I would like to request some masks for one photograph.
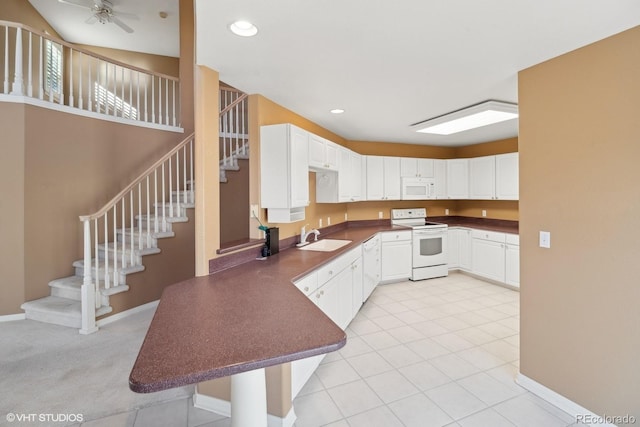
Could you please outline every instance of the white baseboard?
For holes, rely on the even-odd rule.
[[[530,378],[518,372],[515,380],[519,385],[546,401],[574,417],[577,422],[582,422],[582,425],[589,425],[593,427],[616,427],[616,425],[608,422],[611,417],[605,416],[602,417],[594,413],[565,397],[550,389]]]
[[[26,314],[24,313],[19,313],[21,314],[4,315],[0,316],[0,323],[21,320],[25,320],[26,318]]]
[[[227,417],[231,417],[231,403],[228,401],[201,394],[196,391],[193,396],[194,407],[212,412]],[[267,415],[267,423],[268,427],[293,427],[296,420],[296,417],[293,405],[287,415],[283,418],[268,414]]]
[[[158,306],[159,300],[157,300],[146,304],[118,313],[100,320],[96,321],[96,326],[101,327],[117,321],[130,316],[149,309],[155,308]]]

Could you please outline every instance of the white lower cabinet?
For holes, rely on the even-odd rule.
[[[381,280],[381,255],[380,250],[381,244],[380,235],[378,234],[363,244],[363,288],[362,302],[366,301],[377,285]]]
[[[519,236],[496,232],[477,230],[472,230],[472,273],[477,274],[479,276],[514,286],[519,286]]]
[[[385,232],[381,233],[381,282],[393,281],[398,280],[407,279],[411,276],[412,264],[412,235],[410,230],[403,230],[401,231]]]

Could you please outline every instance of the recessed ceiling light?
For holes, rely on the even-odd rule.
[[[232,23],[229,27],[232,32],[238,36],[249,37],[256,35],[258,31],[257,27],[251,23],[247,21],[239,20]]]
[[[341,114],[345,112],[345,111],[346,110],[342,109],[336,108],[338,109],[334,109],[330,110],[331,113],[336,114]]]
[[[505,103],[496,101],[488,101],[475,105],[422,122],[415,124],[414,127],[417,132],[442,135],[448,135],[501,122],[518,118],[518,108],[516,104]]]

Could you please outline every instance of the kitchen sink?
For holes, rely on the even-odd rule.
[[[351,240],[327,239],[323,239],[306,245],[298,248],[301,250],[319,251],[326,252],[330,252],[338,249],[352,242]]]

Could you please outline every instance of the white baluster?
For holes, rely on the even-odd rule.
[[[117,236],[117,201],[113,207],[113,228],[114,242],[113,267],[114,265],[113,272],[113,282],[114,286],[119,286],[118,258],[118,248],[116,236]],[[123,241],[125,237],[123,234]]]
[[[182,185],[183,191],[183,200],[185,204],[188,203],[187,196],[188,194],[187,189],[186,168],[186,155],[187,153],[186,148],[186,144],[183,148],[183,187]]]
[[[64,104],[64,79],[60,79],[62,80],[59,80],[59,94],[58,92],[59,98],[59,104],[62,105]],[[62,62],[62,69],[60,74],[64,77],[64,62]],[[60,45],[60,46],[60,50],[62,53],[63,49],[62,45]]]
[[[173,199],[172,195],[173,191],[172,166],[172,162],[171,157],[169,157],[168,161],[169,171],[168,169],[169,189],[169,197],[170,213],[170,217],[176,216],[175,215],[173,207]]]
[[[73,49],[69,49],[69,58],[70,58],[69,62],[70,66],[69,65],[70,81],[69,103],[69,107],[74,107],[74,98],[73,91],[74,93],[73,82]]]
[[[131,190],[130,193],[130,224],[132,235],[130,241],[130,265],[133,266],[134,264],[134,238],[133,233],[134,227],[133,229],[134,223],[134,205],[133,190]]]
[[[122,254],[121,255],[121,266],[123,270],[126,266],[126,240],[127,242],[126,235],[126,231],[125,210],[126,208],[125,203],[125,199],[123,196],[122,200],[121,211],[121,217],[123,232],[123,238],[121,250]],[[120,284],[119,279],[118,280],[118,284]]]
[[[150,206],[150,197],[149,193],[150,187],[150,180],[148,175],[146,178],[146,206],[147,206],[146,210],[147,216],[149,216],[151,211]],[[147,247],[150,248],[151,246],[151,240],[150,225],[151,223],[148,219],[146,223],[147,225]]]
[[[193,157],[193,139],[189,141],[190,150],[189,148],[190,156],[190,189],[191,201],[195,203],[194,184],[194,173],[193,166],[194,168]]]
[[[82,110],[83,108],[83,84],[82,80],[83,74],[84,61],[82,52],[79,52],[79,84],[78,82],[79,93],[78,98],[79,96],[79,103],[78,108]]]
[[[99,245],[98,222],[97,217],[94,221],[94,250],[95,258],[94,269],[95,291],[95,309],[99,308],[101,305],[99,289],[99,277],[100,279],[99,270]],[[108,250],[107,243],[105,239],[105,254]]]
[[[154,171],[154,210],[155,214],[154,223],[154,233],[158,233],[159,229],[158,224],[158,211],[157,213],[158,207],[158,176],[157,171],[158,173],[157,167]]]
[[[40,36],[39,51],[39,61],[38,84],[38,93],[39,91],[38,97],[41,101],[44,97],[44,84],[43,61],[44,54],[43,47],[43,38],[44,37]]]
[[[129,91],[128,106],[129,104],[128,111],[128,118],[130,119],[134,119],[132,107],[133,105],[132,88],[133,80],[132,75],[133,77],[133,72],[130,68],[129,71]]]
[[[4,61],[5,65],[4,76],[5,76],[4,81],[4,88],[3,93],[8,95],[9,91],[9,53],[9,28],[7,25],[5,28],[5,50]]]
[[[113,92],[112,90],[114,104],[113,107],[113,116],[116,117],[117,115],[117,105],[116,101],[117,91],[117,66],[115,63],[113,66]],[[108,93],[107,96],[108,98]]]
[[[82,316],[80,334],[89,334],[95,332],[97,329],[95,322],[95,290],[91,278],[91,236],[90,221],[88,218],[83,220],[84,240],[84,262],[83,283],[81,287],[81,312]]]
[[[87,101],[88,111],[92,111],[93,109],[93,105],[92,98],[93,100],[92,91],[93,87],[92,80],[92,66],[93,58],[89,56],[88,71],[88,86],[87,91],[88,95],[87,96],[88,100]],[[97,67],[96,78],[96,84],[99,80],[99,66]]]
[[[105,81],[104,87],[106,90],[109,86],[108,81],[109,83],[109,70],[108,63],[105,62]],[[105,93],[105,98],[104,102],[105,106],[105,114],[109,115],[109,105],[107,96]],[[98,103],[98,112],[100,112],[100,105],[101,103],[99,98],[97,99]]]
[[[163,223],[163,232],[167,232],[166,214],[165,193],[166,189],[165,188],[165,163],[163,163],[162,166],[162,172],[161,176],[162,182],[162,206],[161,204]]]
[[[155,124],[155,86],[154,77],[155,76],[151,75],[151,122]]]
[[[33,75],[32,77],[33,71],[33,56],[32,39],[33,33],[29,32],[28,55],[28,75],[27,90],[27,94],[29,97],[33,97]]]
[[[165,79],[165,115],[166,113],[165,124],[169,126],[169,92],[168,79]]]
[[[142,214],[142,186],[141,181],[138,185],[138,218],[141,218]],[[142,230],[140,226],[138,226],[138,249],[142,251]],[[132,222],[132,230],[134,229],[134,225]]]
[[[162,80],[160,77],[158,80],[158,124],[162,124],[163,115],[162,114]]]
[[[173,104],[172,110],[173,118],[173,126],[176,126],[176,82],[174,79],[172,83],[173,87],[173,98],[172,96]]]
[[[145,77],[144,96],[144,121],[148,123],[148,82],[145,81],[147,80]]]
[[[15,55],[15,61],[14,68],[15,66],[14,78],[12,86],[12,95],[23,95],[23,62],[22,31],[19,26],[16,30]]]
[[[136,120],[140,120],[141,119],[140,114],[140,73],[138,70],[136,74],[137,75],[136,94]]]
[[[124,89],[125,85],[124,76],[124,67],[121,67],[121,117],[124,118],[125,116],[124,99],[125,101],[124,94]],[[115,91],[114,94],[115,96]],[[115,103],[115,98],[114,101]]]
[[[109,261],[109,252],[105,250],[104,271],[104,283],[105,289],[110,289]],[[103,217],[104,225],[104,236],[105,242],[108,242],[108,212],[109,211],[105,212]],[[114,247],[117,240],[117,236],[114,232]]]

